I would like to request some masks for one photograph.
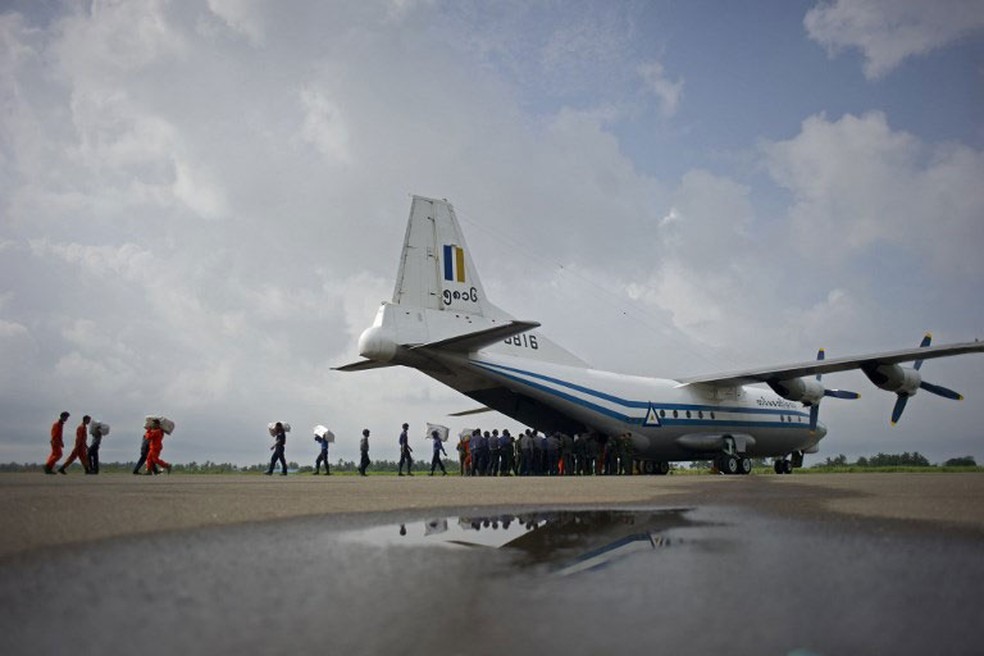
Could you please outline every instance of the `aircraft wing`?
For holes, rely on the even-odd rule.
[[[930,359],[984,351],[984,342],[976,341],[971,342],[907,349],[880,353],[823,360],[814,360],[772,367],[677,379],[683,386],[700,384],[725,387],[779,380],[787,380],[817,374],[824,374],[859,369],[864,365],[882,365]]]

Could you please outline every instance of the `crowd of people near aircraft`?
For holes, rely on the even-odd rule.
[[[563,476],[586,475],[631,475],[635,468],[634,449],[629,435],[612,436],[591,434],[577,434],[573,436],[558,432],[548,434],[527,428],[515,438],[508,429],[487,431],[476,429],[461,436],[457,446],[461,476]]]

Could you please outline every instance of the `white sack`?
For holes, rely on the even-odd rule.
[[[436,431],[438,434],[441,441],[446,442],[449,437],[449,428],[442,425],[427,423],[427,429],[425,437],[427,439],[432,439],[432,433]]]

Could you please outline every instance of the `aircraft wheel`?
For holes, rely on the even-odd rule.
[[[738,473],[739,469],[739,463],[738,458],[732,455],[727,454],[720,456],[718,467],[721,472],[728,475],[733,475]]]
[[[655,473],[655,462],[647,460],[642,462],[642,469],[643,473],[647,475],[651,475]]]
[[[777,475],[781,475],[785,473],[785,465],[783,464],[788,461],[777,459],[774,463],[774,470]]]
[[[739,467],[739,473],[743,475],[747,475],[751,473],[752,469],[752,463],[750,459],[746,457],[740,458],[738,463]]]
[[[670,466],[669,462],[665,461],[659,461],[656,465],[656,473],[662,476],[668,474],[670,470]]]
[[[787,460],[784,460],[783,471],[784,474],[791,474],[793,470],[793,467],[791,462]]]

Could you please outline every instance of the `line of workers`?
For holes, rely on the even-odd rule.
[[[597,435],[569,435],[557,432],[548,435],[527,429],[515,439],[506,428],[501,434],[497,429],[490,432],[474,429],[470,435],[463,435],[457,445],[461,475],[482,476],[510,476],[628,475],[635,473],[634,450],[630,436],[626,434],[617,436]]]
[[[77,460],[82,466],[85,474],[98,474],[100,469],[99,454],[102,438],[109,433],[109,425],[99,422],[92,422],[90,415],[84,415],[76,430],[73,448],[68,458],[60,466],[56,465],[62,456],[64,447],[64,426],[70,416],[69,411],[63,411],[51,427],[50,438],[51,451],[44,467],[45,474],[67,474],[66,469]],[[132,473],[139,474],[146,465],[146,474],[159,474],[159,467],[170,473],[172,465],[161,458],[164,434],[173,430],[173,424],[169,423],[166,430],[162,425],[169,420],[162,418],[148,417],[145,426],[146,431],[141,442],[140,457]],[[88,445],[86,441],[87,428],[92,438]]]

